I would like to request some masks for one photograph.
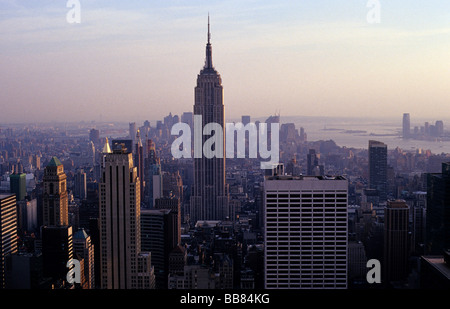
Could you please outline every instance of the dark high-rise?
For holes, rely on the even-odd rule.
[[[27,194],[26,187],[26,174],[24,173],[19,174],[15,173],[11,175],[10,176],[10,189],[11,193],[15,193],[17,201],[21,201],[24,200]]]
[[[378,141],[370,140],[369,143],[368,155],[369,157],[368,161],[369,163],[369,189],[375,189],[378,191],[380,202],[387,200],[387,145],[383,143]]]
[[[409,138],[411,133],[410,120],[410,114],[408,113],[404,113],[403,116],[402,129],[403,127],[403,138]]]
[[[427,177],[427,203],[426,226],[426,253],[439,255],[443,254],[443,251],[450,249],[450,162],[442,163],[442,173],[428,174]]]
[[[394,281],[398,281],[405,280],[408,274],[409,241],[409,208],[404,200],[396,200],[394,201],[388,201],[387,206],[384,210],[384,260],[383,264],[384,280],[387,283]]]
[[[224,220],[230,216],[228,207],[229,203],[229,197],[226,184],[225,169],[225,140],[223,137],[221,145],[214,145],[216,154],[210,158],[202,154],[194,154],[194,177],[193,192],[190,203],[191,207],[191,223],[195,223],[198,220]],[[194,119],[194,130],[203,130],[203,126],[212,123],[218,124],[223,128],[221,132],[213,133],[225,135],[225,117],[223,97],[223,90],[221,76],[214,68],[212,60],[212,49],[210,41],[209,17],[208,19],[208,39],[206,47],[206,60],[203,68],[198,76],[195,91],[194,118],[201,115],[202,127],[195,128],[196,124]],[[211,137],[207,135],[204,135],[196,141],[194,137],[194,145],[201,142],[201,145],[195,146],[194,149],[201,150],[206,141]]]

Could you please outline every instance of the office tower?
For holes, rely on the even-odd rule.
[[[163,197],[175,197],[181,200],[183,200],[183,183],[182,178],[179,171],[174,171],[176,172],[167,172],[163,174]]]
[[[41,230],[42,244],[43,270],[45,277],[50,277],[54,283],[60,280],[66,280],[66,275],[69,270],[66,266],[68,261],[74,258],[73,251],[73,232],[71,226],[43,226]]]
[[[408,113],[404,113],[403,116],[403,121],[402,125],[403,131],[403,138],[409,138],[411,135],[410,118],[410,114]]]
[[[200,154],[194,155],[194,177],[193,192],[191,196],[191,212],[190,217],[193,224],[198,220],[225,220],[230,216],[228,206],[229,200],[229,196],[226,184],[225,165],[225,140],[224,138],[221,145],[214,145],[215,150],[220,150],[211,158],[206,157],[204,153]],[[208,19],[208,39],[206,47],[206,56],[205,65],[198,76],[195,92],[194,117],[201,116],[202,127],[212,123],[220,124],[222,130],[213,134],[225,136],[225,118],[222,81],[220,76],[213,66],[212,59],[212,49],[210,41],[209,16]],[[201,148],[210,137],[207,135],[202,135],[201,140],[196,141],[202,144],[197,147]],[[194,138],[194,145],[197,144]]]
[[[33,199],[29,200],[25,199],[17,202],[17,217],[18,229],[23,232],[33,233],[38,232],[38,228],[39,228],[38,224],[37,205],[37,199]]]
[[[378,190],[379,197],[381,202],[386,201],[387,197],[387,145],[381,142],[370,140],[369,143],[368,155],[369,167],[369,188]]]
[[[316,152],[315,149],[310,149],[308,154],[307,155],[307,175],[310,176],[323,176],[324,174],[324,169],[323,165],[319,165],[319,156]]]
[[[427,174],[427,199],[426,222],[426,254],[433,255],[431,254],[441,255],[443,251],[450,248],[450,162],[442,163],[442,173],[437,173]]]
[[[177,245],[181,243],[181,203],[179,198],[175,197],[165,197],[163,198],[159,198],[155,200],[155,209],[165,209],[170,210],[171,216],[175,217],[175,224],[170,226],[173,230],[170,230],[170,244],[174,244]]]
[[[193,128],[193,113],[191,112],[184,112],[181,116],[181,122],[189,125],[192,130]]]
[[[435,126],[436,136],[439,137],[443,136],[444,132],[444,126],[443,121],[439,120],[435,122]]]
[[[251,121],[251,117],[247,115],[242,115],[241,117],[241,121],[243,125],[246,125],[250,123]]]
[[[357,283],[361,283],[366,281],[367,268],[366,265],[368,260],[366,256],[365,249],[363,243],[359,241],[352,241],[348,243],[348,284],[351,285]]]
[[[132,289],[149,288],[153,286],[153,277],[150,254],[141,251],[140,199],[140,184],[138,180],[137,169],[133,163],[133,155],[125,149],[116,147],[112,153],[104,154],[102,170],[102,179],[99,185],[99,218],[100,230],[101,288],[108,289]]]
[[[140,201],[144,203],[144,192],[145,188],[144,173],[144,151],[142,142],[140,134],[140,130],[137,130],[135,144],[134,159],[134,163],[137,169],[140,185],[141,190],[140,191],[141,196],[140,197]]]
[[[1,289],[5,288],[5,263],[7,256],[11,255],[16,253],[18,249],[17,246],[17,221],[16,198],[15,194],[0,194],[0,276],[0,287]]]
[[[100,131],[94,128],[90,130],[89,139],[89,141],[93,142],[96,145],[98,145],[100,141]]]
[[[170,252],[169,257],[169,275],[179,275],[183,274],[184,268],[187,264],[187,252],[186,248],[180,245],[178,245]]]
[[[34,167],[36,170],[40,170],[41,166],[40,156],[38,155],[33,155],[33,163],[32,163]]]
[[[100,264],[101,266],[100,245],[100,240],[99,219],[97,218],[91,218],[89,221],[89,232],[92,244],[93,244],[94,250],[94,276],[95,288],[100,288],[101,278],[101,269]]]
[[[145,161],[145,176],[144,174],[146,184],[145,189],[145,203],[147,208],[153,208],[155,199],[163,196],[163,178],[161,170],[160,158],[157,156],[154,142],[152,140],[148,140],[147,147],[149,147],[147,151],[148,155]]]
[[[81,257],[84,261],[84,269],[80,270],[83,272],[86,284],[84,288],[87,289],[95,289],[95,274],[94,269],[95,271],[94,258],[94,246],[89,235],[85,231],[84,229],[80,229],[74,234],[73,241],[73,250],[75,254]]]
[[[141,241],[142,250],[147,251],[152,253],[152,265],[154,266],[155,278],[155,284],[156,288],[161,289],[167,288],[168,282],[167,283],[169,264],[169,253],[178,245],[177,240],[177,216],[170,209],[143,209],[141,212]]]
[[[20,174],[15,173],[10,175],[10,192],[16,194],[16,198],[18,202],[19,201],[24,200],[27,194],[26,185],[26,174],[22,173],[23,174]]]
[[[74,182],[73,193],[74,197],[83,200],[87,198],[87,179],[86,174],[82,168],[75,173],[74,178]]]
[[[51,287],[51,280],[48,278],[44,278],[42,264],[42,252],[29,253],[19,252],[6,256],[6,289],[17,290],[27,290],[34,289],[49,290]]]
[[[266,177],[264,184],[265,218],[265,264],[264,268],[265,276],[265,288],[272,289],[284,288],[289,289],[307,288],[312,289],[341,289],[347,287],[347,234],[348,230],[347,211],[348,181],[340,176],[333,177],[307,176],[303,177],[281,176]]]
[[[133,123],[129,123],[129,137],[132,141],[133,145],[136,137],[137,131],[137,127],[135,122],[131,122]],[[132,151],[132,149],[128,149],[131,151]]]
[[[53,157],[44,170],[43,183],[44,186],[43,191],[43,226],[64,226],[68,225],[68,199],[66,174],[64,172],[64,167],[58,158]]]
[[[427,205],[426,207],[427,197],[427,192],[417,191],[419,192],[414,192],[414,196],[413,205],[410,209],[410,213],[412,218],[411,227],[412,227],[411,236],[411,250],[412,254],[419,256],[424,254],[425,237],[426,219]]]
[[[409,241],[408,229],[409,219],[409,208],[405,201],[401,200],[396,200],[394,201],[388,201],[384,211],[384,260],[383,262],[384,282],[388,284],[392,281],[400,281],[406,279],[408,274]]]

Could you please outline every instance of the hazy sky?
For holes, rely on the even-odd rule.
[[[81,23],[69,24],[66,19],[68,11],[67,0],[0,0],[0,122],[44,122],[56,119],[63,121],[140,121],[160,119],[171,112],[176,115],[193,109],[196,78],[204,63],[208,11],[211,17],[213,63],[222,76],[227,119],[246,114],[259,118],[278,112],[282,115],[367,117],[376,116],[402,117],[402,113],[409,112],[412,119],[429,117],[431,121],[449,116],[450,107],[450,0],[379,0],[381,23],[367,23],[368,0],[272,0],[193,1],[81,0]]]

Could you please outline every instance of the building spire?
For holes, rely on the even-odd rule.
[[[211,37],[210,28],[210,21],[209,12],[208,14],[208,33],[206,51],[206,59],[204,68],[207,69],[213,69],[212,58],[212,49],[210,41]]]
[[[210,44],[211,35],[210,32],[210,20],[209,11],[208,14],[208,44]]]

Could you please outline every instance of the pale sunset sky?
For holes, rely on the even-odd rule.
[[[281,115],[359,117],[389,117],[401,119],[403,112],[411,113],[411,117],[450,118],[450,0],[380,0],[380,23],[368,23],[367,15],[374,9],[368,0],[308,0],[154,1],[80,0],[80,23],[68,23],[66,16],[71,9],[65,0],[0,0],[0,123],[16,122],[79,121],[137,121],[162,119],[168,113],[179,114],[193,109],[196,78],[204,63],[208,12],[211,19],[213,62],[223,81],[226,118],[238,118],[245,113],[254,117],[264,117],[279,111]]]

